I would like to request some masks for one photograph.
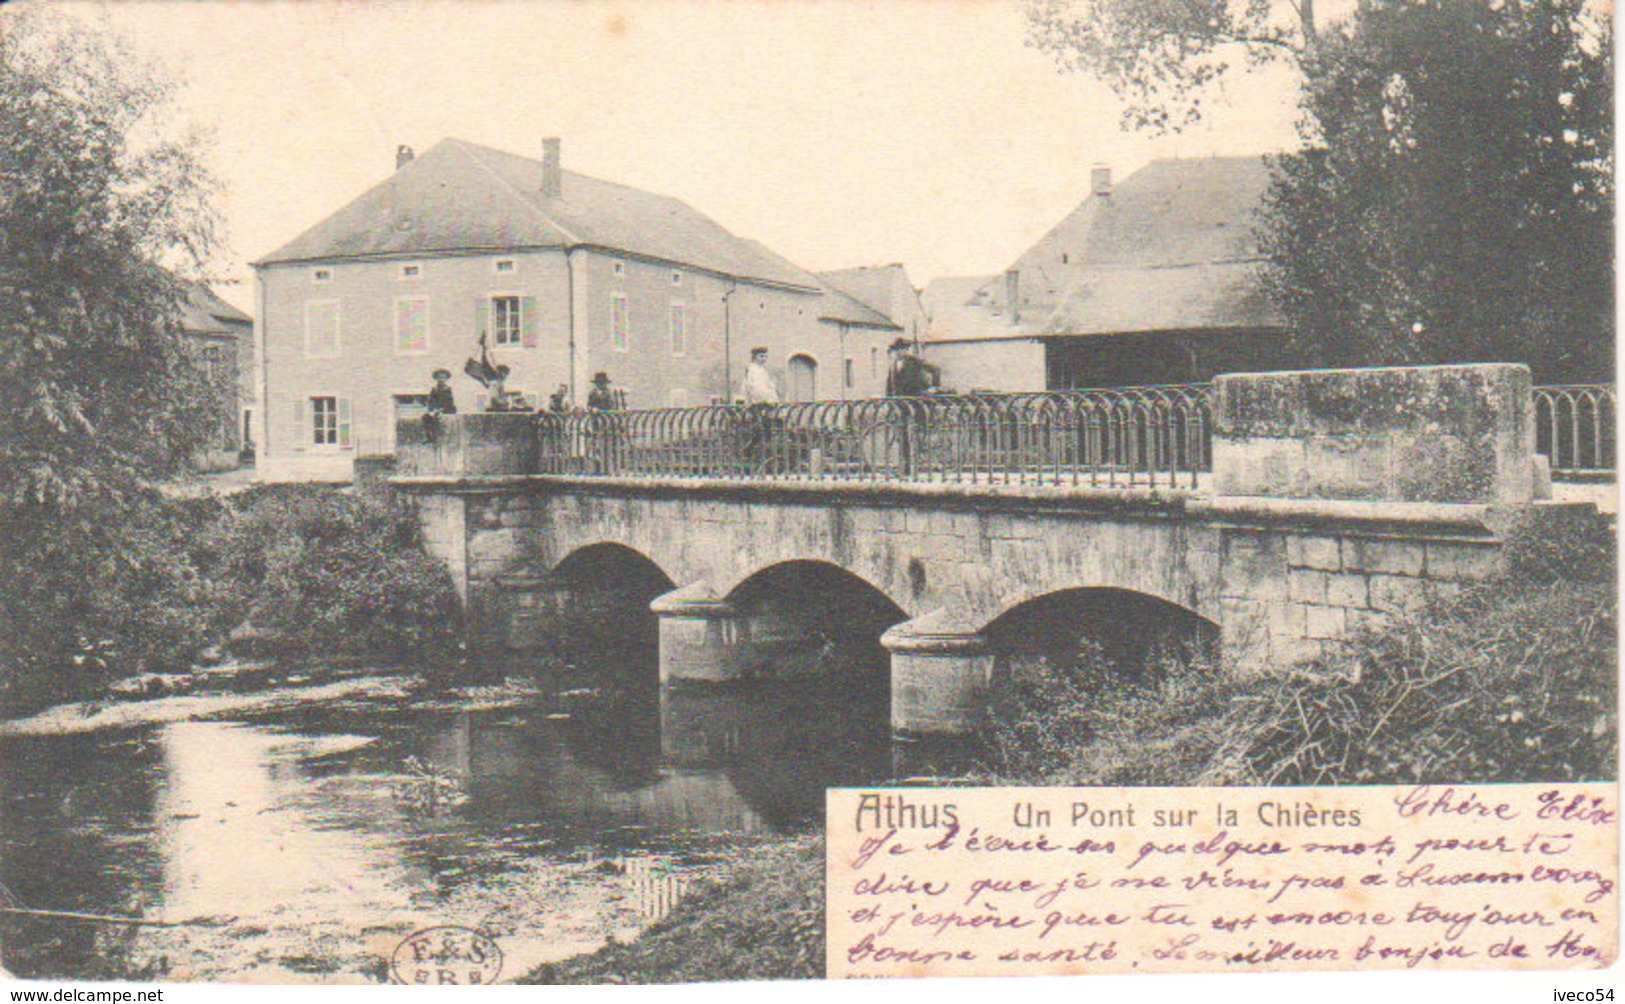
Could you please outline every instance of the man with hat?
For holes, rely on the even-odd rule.
[[[434,384],[428,395],[426,404],[428,412],[436,415],[457,413],[453,390],[448,384],[452,374],[447,368],[437,368],[432,375]]]
[[[593,376],[587,399],[588,410],[599,411],[610,411],[619,410],[619,403],[616,392],[606,372],[600,371]]]
[[[452,375],[447,368],[436,368],[431,375],[435,383],[427,395],[424,428],[427,439],[431,442],[438,441],[441,428],[441,416],[458,413],[452,389],[448,383]]]
[[[892,397],[907,397],[924,396],[940,384],[940,370],[920,357],[914,350],[914,345],[907,338],[899,337],[890,345],[889,352],[892,357],[887,379],[886,394]]]

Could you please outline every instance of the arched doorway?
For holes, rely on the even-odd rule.
[[[818,364],[811,356],[799,353],[790,357],[788,361],[788,400],[794,402],[811,402],[817,400],[817,374]]]

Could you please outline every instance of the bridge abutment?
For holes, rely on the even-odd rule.
[[[726,684],[744,679],[751,665],[754,649],[748,638],[747,622],[734,605],[713,595],[707,583],[698,582],[658,597],[649,607],[659,619],[659,671],[662,684],[674,683]]]
[[[933,614],[894,626],[882,636],[881,643],[891,654],[891,715],[894,732],[907,736],[964,736],[980,727],[995,680],[995,655],[985,636],[941,610]]]

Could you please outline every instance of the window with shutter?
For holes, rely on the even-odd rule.
[[[535,297],[521,297],[520,306],[521,330],[521,338],[522,346],[526,348],[535,348],[538,344],[538,321]]]
[[[339,444],[339,416],[338,399],[331,396],[313,396],[308,401],[311,413],[311,444],[317,446],[335,446]]]
[[[521,344],[522,334],[520,296],[495,296],[491,298],[492,321],[492,344],[500,346],[513,346]]]
[[[352,414],[350,398],[337,398],[337,445],[348,450],[352,445]]]

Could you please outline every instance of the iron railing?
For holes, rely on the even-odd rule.
[[[1611,385],[1574,385],[1535,386],[1533,393],[1536,421],[1536,452],[1548,456],[1553,475],[1561,478],[1597,474],[1612,474],[1616,465],[1615,388]]]
[[[638,477],[940,482],[994,484],[1196,487],[1198,474],[1210,469],[1210,418],[1205,384],[1018,394],[973,394],[759,406],[726,406],[611,412],[542,413],[537,416],[540,473]]]

